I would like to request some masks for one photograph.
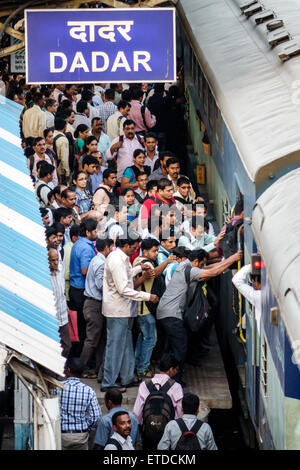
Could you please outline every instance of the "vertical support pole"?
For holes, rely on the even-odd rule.
[[[15,450],[23,450],[32,449],[33,447],[32,425],[33,421],[32,410],[32,398],[30,394],[26,388],[19,379],[15,375],[15,391],[14,395],[15,413],[14,425],[15,435]]]

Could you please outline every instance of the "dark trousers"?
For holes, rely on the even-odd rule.
[[[85,298],[84,293],[84,289],[78,289],[70,285],[69,296],[69,306],[71,310],[77,311],[77,321],[78,329],[79,343],[73,344],[71,356],[79,357],[81,353],[86,335],[86,322],[83,316],[83,307]]]
[[[184,363],[186,357],[187,349],[187,333],[185,325],[183,320],[178,319],[174,317],[168,317],[159,320],[161,323],[164,329],[168,339],[170,351],[179,362],[179,371],[174,378],[176,380],[180,382],[182,379]]]
[[[84,372],[88,372],[90,369],[90,362],[94,355],[96,356],[96,364],[95,371],[97,374],[103,361],[106,342],[106,320],[102,313],[102,301],[90,298],[85,298],[83,309],[83,315],[86,322],[86,336],[80,358],[83,362],[85,366]]]
[[[72,344],[71,344],[69,328],[69,323],[68,323],[64,325],[60,327],[59,328],[59,332],[61,341],[62,350],[63,348],[62,355],[63,357],[68,358],[71,348]]]

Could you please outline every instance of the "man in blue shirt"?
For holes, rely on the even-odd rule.
[[[82,383],[79,378],[83,369],[83,362],[78,358],[72,358],[67,361],[66,367],[67,369],[66,375],[67,379],[63,382],[65,386],[64,390],[59,390],[54,392],[60,394],[61,433],[62,431],[62,450],[88,450],[88,446],[89,432],[97,426],[98,421],[101,416],[101,411],[95,391],[87,385]]]
[[[112,416],[116,413],[122,411],[127,411],[121,406],[122,402],[122,393],[117,389],[109,389],[105,394],[105,403],[108,410],[108,413],[100,418],[98,422],[97,429],[94,441],[95,446],[95,450],[102,450],[105,446],[108,440],[114,433],[112,426]],[[130,435],[134,448],[136,443],[139,439],[138,426],[138,421],[136,417],[133,413],[129,412],[129,414],[132,426]]]
[[[106,258],[112,250],[113,246],[113,240],[107,239],[100,239],[98,238],[96,242],[97,255],[91,261],[86,275],[84,295],[85,299],[83,310],[83,315],[86,322],[86,336],[82,352],[80,357],[84,364],[85,368],[82,377],[87,378],[97,378],[97,374],[103,361],[106,341],[106,325],[105,318],[102,313],[102,293],[104,269]],[[96,359],[96,366],[94,370],[90,367],[90,361],[95,353]]]
[[[86,334],[86,323],[83,316],[83,312],[85,279],[90,262],[95,255],[94,241],[96,240],[96,235],[97,221],[94,219],[86,218],[80,225],[79,238],[73,246],[71,251],[70,268],[70,272],[69,309],[77,311],[77,316],[78,332],[80,343],[71,351],[71,355],[80,356]]]

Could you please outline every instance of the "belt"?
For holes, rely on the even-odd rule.
[[[84,297],[87,299],[88,299],[99,302],[102,302],[102,300],[100,300],[87,296]]]
[[[83,433],[88,431],[88,429],[84,430],[80,430],[66,431],[62,430],[61,433]]]

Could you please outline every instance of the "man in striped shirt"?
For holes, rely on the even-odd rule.
[[[60,390],[57,392],[60,396],[61,425],[62,441],[62,450],[88,450],[89,431],[96,428],[98,420],[101,416],[101,409],[98,402],[95,391],[87,385],[81,382],[79,378],[83,372],[84,366],[82,361],[78,358],[72,358],[67,361],[67,370],[66,374],[67,378],[63,383],[65,386],[64,390]]]

